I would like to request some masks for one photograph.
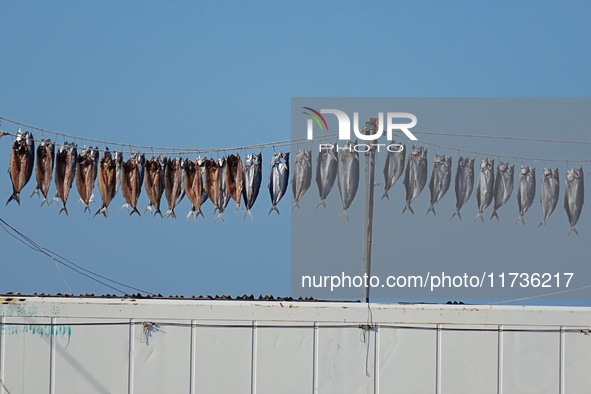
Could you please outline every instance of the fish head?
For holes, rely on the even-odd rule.
[[[281,152],[281,155],[284,160],[285,164],[289,167],[289,160],[290,152]],[[350,143],[350,141],[347,142]]]
[[[207,159],[205,158],[200,157],[202,156],[197,156],[196,160],[195,161],[196,165],[200,167],[204,164]]]
[[[567,170],[566,180],[569,182],[572,182],[577,177],[576,175],[577,169],[573,168],[569,170]]]
[[[458,160],[457,167],[458,165],[458,169],[465,168],[467,165],[467,160],[465,161],[462,156]]]
[[[123,161],[123,156],[122,152],[118,151],[115,151],[114,155],[115,161],[118,165],[121,165]]]
[[[481,159],[481,167],[480,165],[481,171],[482,171],[486,170],[489,164],[488,163],[488,159]]]
[[[516,166],[512,165],[509,165],[508,163],[507,168],[506,170],[508,174],[511,177],[513,177],[514,173],[514,167]]]
[[[73,156],[77,156],[77,145],[74,143],[70,143],[68,149],[69,154],[71,154]]]
[[[108,159],[112,159],[112,155],[108,147],[105,147],[105,150],[103,155],[103,159],[108,158]]]
[[[32,151],[34,147],[34,138],[31,132],[25,132],[25,135],[26,147]]]
[[[311,162],[312,156],[312,151],[310,150],[304,150],[303,152],[305,160]]]
[[[93,158],[95,163],[98,161],[99,155],[99,148],[97,147],[91,149],[92,155]]]

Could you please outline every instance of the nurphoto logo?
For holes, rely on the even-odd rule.
[[[393,137],[392,135],[394,130],[403,132],[411,141],[418,141],[416,137],[409,129],[413,128],[417,123],[417,118],[414,114],[405,112],[387,112],[384,118],[384,112],[378,112],[377,123],[377,128],[372,129],[373,133],[369,134],[359,127],[359,112],[353,112],[353,131],[351,128],[351,122],[349,116],[343,111],[336,109],[321,109],[319,111],[309,107],[301,107],[307,111],[302,112],[310,118],[307,121],[307,140],[313,140],[314,134],[314,122],[318,125],[321,130],[329,131],[328,124],[323,114],[330,114],[335,115],[338,121],[338,128],[339,140],[345,140],[350,141],[352,136],[351,131],[353,132],[357,140],[366,141],[376,141],[386,132],[387,141],[392,141]],[[380,147],[385,146],[389,152],[399,152],[404,149],[403,145],[394,143],[389,145],[383,144],[348,144],[344,147],[336,146],[337,150],[344,149],[350,149],[360,152],[366,152],[373,148],[377,148],[378,153],[380,151]],[[334,144],[319,144],[319,151],[335,148]],[[394,122],[401,119],[411,120],[410,122],[402,123]]]

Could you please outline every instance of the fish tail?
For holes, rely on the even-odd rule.
[[[339,220],[344,216],[346,217],[347,221],[349,221],[349,217],[348,213],[346,209],[343,209],[340,215],[339,216]]]
[[[144,214],[148,211],[152,212],[152,204],[150,203],[144,211]]]
[[[18,204],[20,207],[20,193],[16,192],[14,192],[9,198],[6,203],[5,205],[9,205],[7,204],[11,202],[9,201],[15,200]]]
[[[48,207],[49,206],[54,202],[59,202],[59,197],[57,193],[56,194],[52,200],[47,203]]]
[[[322,205],[326,209],[327,207],[324,199],[323,199],[317,204],[316,209],[320,206]]]
[[[137,213],[139,217],[140,216],[141,218],[141,215],[137,208],[138,207],[134,208],[133,209],[130,213],[130,217],[133,213]]]
[[[430,206],[427,211],[426,214],[426,216],[429,212],[433,212],[433,213],[436,217],[436,212],[434,206],[435,205],[430,205]]]
[[[568,232],[567,237],[568,238],[573,231],[577,236],[579,236],[579,234],[576,228],[574,227],[576,226],[571,226]]]
[[[196,219],[200,214],[203,218],[205,218],[203,213],[200,207],[197,211],[197,212],[195,216]]]
[[[539,223],[538,228],[542,226],[543,225],[545,229],[547,228],[546,221],[545,219],[541,219],[543,220]]]
[[[193,206],[186,216],[186,220],[188,220],[189,217],[193,216],[194,220],[196,219],[196,212]]]
[[[170,209],[164,214],[164,217],[171,217],[175,219],[176,219],[176,216],[174,211]],[[162,217],[162,215],[160,211],[157,212],[161,214]]]
[[[126,201],[126,203],[124,203],[121,207],[119,211],[123,210],[124,208],[128,210],[129,212],[129,205]]]
[[[100,213],[102,213],[106,219],[108,216],[108,212],[107,207],[103,205],[94,215],[95,216]]]
[[[60,212],[65,212],[66,215],[69,216],[69,214],[66,207],[65,202],[58,213],[58,215],[62,213]]]
[[[86,204],[84,211],[84,212],[89,211],[90,213],[90,208],[88,204]]]
[[[41,196],[40,192],[40,188],[35,188],[30,196],[31,199],[35,194],[39,196],[39,197]]]
[[[461,216],[460,211],[461,210],[457,209],[456,210],[452,215],[451,219],[450,220],[454,218],[456,216],[458,216],[460,220],[462,220]]]
[[[225,221],[223,215],[223,214],[221,211],[217,216],[215,220],[214,219],[214,223],[217,222],[218,219],[221,219],[224,223]]]
[[[292,206],[291,210],[292,210],[293,212],[294,208],[298,207],[296,208],[300,209],[299,203],[296,201]]]
[[[520,222],[525,226],[524,216],[523,215],[519,215],[519,216],[515,224],[517,225]]]
[[[404,214],[408,209],[414,216],[414,211],[411,206],[409,201],[409,203],[407,203],[403,209],[402,214]]]
[[[499,222],[500,221],[499,217],[497,213],[496,208],[492,213],[490,219],[491,221],[495,216]]]
[[[479,211],[476,216],[474,220],[475,221],[479,219],[484,223],[483,214],[483,213]]]
[[[43,204],[47,204],[49,207],[49,203],[47,199],[45,198],[44,198],[40,206],[43,206]]]
[[[247,216],[250,216],[251,220],[253,220],[253,216],[250,211],[250,209],[247,209],[247,210],[243,218],[243,220],[246,219]]]
[[[163,216],[161,211],[159,210],[161,209],[156,208],[156,212],[155,210],[154,215],[155,217],[157,213],[158,214],[162,217],[160,218],[166,217],[168,216],[170,211],[167,212],[165,216]],[[151,210],[150,211],[151,213]]]
[[[275,205],[272,205],[272,206],[269,211],[268,214],[269,215],[270,215],[272,211],[276,211],[279,215],[280,213],[278,209]]]
[[[385,190],[381,198],[382,201],[385,198],[387,198],[389,202],[389,195],[387,190]]]

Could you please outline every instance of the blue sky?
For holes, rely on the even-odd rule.
[[[154,146],[216,148],[247,145],[290,138],[290,101],[293,96],[400,97],[545,97],[587,97],[591,91],[590,2],[506,1],[492,3],[463,1],[453,2],[246,2],[232,1],[205,2],[123,1],[2,2],[1,6],[0,116],[51,130],[99,140]],[[39,208],[39,201],[27,198],[34,186],[33,181],[24,188],[22,204],[0,207],[0,216],[39,243],[91,270],[126,283],[163,295],[240,294],[290,294],[290,223],[288,199],[280,202],[281,215],[266,216],[270,203],[266,188],[253,208],[254,221],[242,221],[242,213],[234,214],[231,202],[224,223],[213,223],[212,205],[206,206],[206,220],[162,220],[148,215],[131,217],[117,211],[123,201],[120,194],[113,200],[109,220],[84,214],[74,188],[68,204],[70,216],[58,215],[56,206]],[[51,261],[0,233],[1,262],[0,291],[61,293],[69,291]],[[106,293],[111,291],[67,270],[63,271],[74,293]],[[0,142],[0,163],[8,163],[11,140],[5,137]],[[0,190],[7,199],[11,191],[8,175],[0,177]],[[589,244],[591,226],[582,224],[580,241]],[[466,149],[482,149],[472,140],[456,142]],[[589,135],[563,133],[565,139],[589,140]],[[272,150],[265,150],[264,184]],[[0,128],[15,133],[16,127],[4,121]],[[183,215],[190,208],[185,200],[178,209]],[[489,243],[497,230],[484,230]],[[476,255],[483,247],[477,244],[468,246]],[[143,192],[139,205],[142,210],[148,202]],[[562,157],[569,155],[569,147],[560,146]],[[589,253],[573,256],[564,256],[589,260]],[[555,214],[565,216],[560,203]],[[589,222],[585,210],[580,222]]]

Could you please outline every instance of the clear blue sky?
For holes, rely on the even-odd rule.
[[[229,147],[288,139],[290,135],[290,99],[294,96],[441,96],[495,97],[516,96],[589,96],[591,92],[591,3],[580,1],[562,3],[546,1],[454,2],[425,1],[341,2],[202,2],[126,1],[1,2],[0,116],[49,129],[85,137],[143,145],[191,147]],[[242,221],[242,213],[234,214],[231,202],[224,223],[213,223],[212,205],[205,207],[206,220],[172,220],[118,213],[123,198],[119,194],[111,205],[109,220],[84,214],[74,187],[68,204],[70,216],[58,215],[56,206],[39,208],[39,200],[27,198],[34,186],[32,179],[23,191],[22,205],[0,206],[0,216],[39,243],[94,271],[162,295],[249,294],[290,295],[290,220],[288,199],[280,203],[281,216],[266,216],[270,203],[267,189],[263,189],[253,210],[254,221]],[[2,232],[0,236],[0,292],[53,293],[69,291],[50,260],[26,248]],[[67,270],[63,271],[74,293],[106,293],[112,291]],[[476,257],[483,249],[482,242],[493,248],[498,225],[488,230],[484,225],[481,243],[466,246]],[[544,239],[563,235],[568,228],[560,202],[554,217],[556,233],[546,233]],[[577,242],[589,245],[591,212],[583,212]],[[11,139],[0,139],[0,163],[8,164]],[[11,192],[8,174],[0,177],[0,198],[7,199]],[[563,138],[589,140],[589,135],[570,135],[564,130]],[[461,142],[464,149],[483,149],[473,141]],[[264,185],[271,151],[264,151]],[[590,261],[588,253],[572,256],[565,249],[564,256]],[[189,208],[186,200],[177,210],[182,218]],[[5,121],[0,128],[13,132],[17,129]],[[139,204],[142,211],[148,203],[143,192]],[[417,205],[427,205],[427,189]],[[315,184],[308,192],[317,198]],[[445,198],[453,206],[453,193]],[[514,226],[512,218],[502,225]]]

